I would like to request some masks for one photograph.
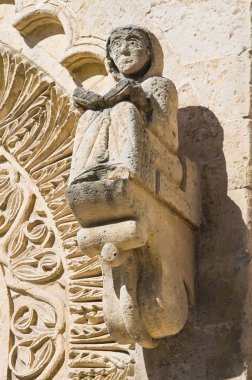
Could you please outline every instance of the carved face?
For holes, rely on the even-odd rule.
[[[113,32],[111,36],[110,43],[110,55],[119,71],[125,75],[133,75],[140,72],[149,65],[150,61],[150,44],[149,39],[144,30],[118,29]]]

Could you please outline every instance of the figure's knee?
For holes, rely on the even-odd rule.
[[[113,116],[117,116],[115,117],[120,119],[118,120],[127,119],[133,121],[135,120],[136,121],[140,123],[142,123],[142,118],[140,113],[136,106],[132,103],[128,101],[124,101],[117,104],[111,109],[111,115],[113,120]]]

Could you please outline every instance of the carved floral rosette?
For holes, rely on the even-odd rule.
[[[1,242],[0,261],[0,379],[45,380],[62,378],[83,379],[125,379],[132,375],[132,360],[129,349],[116,344],[109,335],[104,322],[102,307],[102,279],[100,266],[98,260],[81,256],[76,243],[76,233],[78,226],[66,204],[65,195],[71,160],[73,138],[79,117],[66,94],[53,80],[23,56],[1,43],[0,48],[0,235]]]

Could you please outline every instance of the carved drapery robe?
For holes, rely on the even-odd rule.
[[[176,166],[176,173],[172,173],[173,179],[178,185],[181,179],[181,169],[176,154],[178,146],[178,142],[177,121],[176,117],[177,111],[177,92],[173,83],[168,79],[161,77],[162,69],[162,54],[159,45],[153,36],[152,47],[151,64],[146,74],[138,81],[150,102],[151,113],[147,121],[144,114],[138,110],[136,106],[129,101],[123,101],[110,108],[95,111],[91,110],[87,110],[82,117],[82,121],[77,130],[75,141],[71,173],[70,178],[70,183],[77,177],[86,172],[100,165],[111,165],[117,167],[116,172],[120,171],[120,176],[134,175],[140,163],[138,159],[140,155],[139,149],[144,149],[144,141],[138,141],[143,139],[143,135],[138,131],[142,128],[146,128],[151,132],[167,147],[171,154],[172,163]],[[96,76],[91,78],[85,82],[85,88],[103,96],[112,88],[116,85],[118,78],[112,69],[107,76]],[[110,179],[118,174],[107,173]]]

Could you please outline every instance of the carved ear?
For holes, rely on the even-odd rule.
[[[105,65],[107,72],[111,74],[117,82],[118,81],[124,77],[119,71],[113,60],[110,55],[110,45],[111,37],[109,36],[106,42],[106,54]]]

